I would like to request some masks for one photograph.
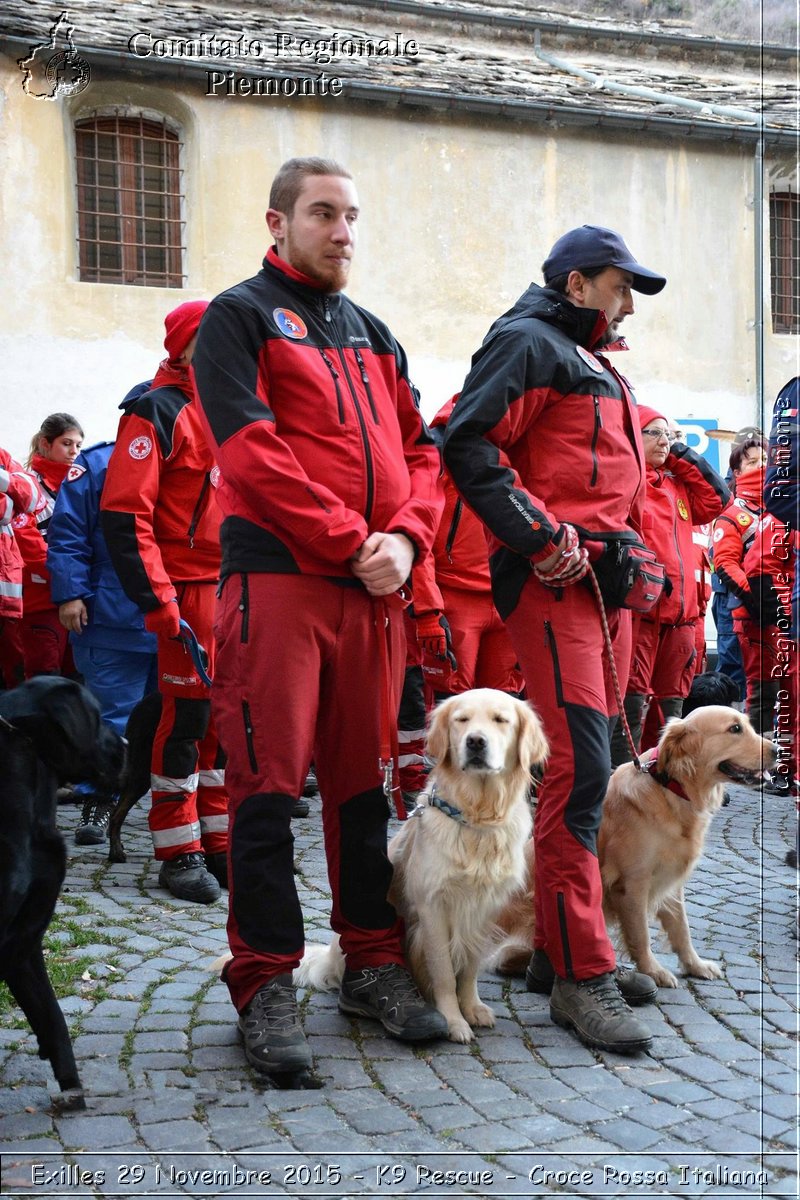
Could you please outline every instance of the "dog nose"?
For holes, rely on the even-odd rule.
[[[487,744],[485,735],[479,734],[469,734],[466,739],[466,745],[468,750],[473,753],[477,753],[485,750]]]

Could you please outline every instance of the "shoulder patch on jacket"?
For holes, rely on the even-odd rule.
[[[163,455],[166,459],[172,451],[175,425],[181,412],[190,401],[188,396],[177,387],[165,386],[144,393],[126,412],[135,414],[150,422],[154,428]],[[144,458],[146,454],[132,456]]]

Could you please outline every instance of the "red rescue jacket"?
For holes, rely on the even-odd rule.
[[[16,519],[13,524],[15,536],[24,562],[23,579],[23,607],[26,614],[46,611],[55,608],[50,593],[50,576],[46,564],[46,543],[47,531],[61,484],[71,468],[70,463],[57,463],[36,453],[31,460],[30,471],[39,485],[42,501],[33,511]]]
[[[46,494],[38,485],[36,478],[28,472],[5,450],[0,447],[0,618],[20,618],[23,608],[23,559],[15,534],[15,527],[27,526],[30,521],[35,522],[36,513],[43,508],[47,500]]]
[[[415,568],[413,574],[414,610],[416,614],[443,609],[440,584],[457,590],[490,594],[491,590],[487,540],[483,525],[461,498],[446,468],[443,475],[445,504],[432,551]],[[453,396],[438,412],[431,423],[431,429],[440,430],[445,427],[457,398]]]
[[[712,537],[714,570],[731,595],[739,600],[739,605],[732,610],[734,617],[743,618],[751,614],[747,604],[752,605],[751,591],[744,567],[745,555],[756,533],[759,520],[764,511],[763,497],[765,468],[759,467],[736,478],[736,496],[714,523]]]
[[[127,595],[145,613],[175,598],[175,584],[186,582],[214,582],[220,574],[219,515],[215,496],[218,474],[206,438],[188,373],[165,360],[154,379],[152,389],[139,397],[120,420],[115,447],[109,461],[101,501],[102,527],[112,562]]]
[[[354,580],[349,563],[370,532],[404,533],[423,555],[431,546],[442,506],[439,453],[418,409],[418,398],[408,379],[405,354],[384,323],[340,293],[328,294],[279,257],[271,248],[259,273],[214,299],[202,320],[192,365],[206,426],[221,469],[223,575],[238,571],[298,573]]]
[[[730,493],[722,479],[703,458],[680,442],[673,446],[663,468],[647,468],[647,490],[643,521],[644,543],[655,552],[657,560],[663,564],[672,587],[668,595],[666,589],[659,604],[642,619],[669,625],[678,625],[696,621],[699,611],[694,569],[695,559],[693,525],[713,520],[721,514],[730,499]]]

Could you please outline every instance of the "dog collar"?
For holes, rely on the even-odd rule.
[[[435,807],[457,822],[463,824],[467,824],[465,819],[461,810],[447,802],[438,794],[434,785],[428,796],[428,802],[429,806]]]
[[[671,791],[685,800],[690,802],[690,798],[680,784],[666,773],[657,769],[657,759],[653,759],[648,762],[643,764],[645,771],[658,783],[666,789]]]

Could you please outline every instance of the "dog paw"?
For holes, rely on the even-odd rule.
[[[718,963],[713,960],[703,960],[698,958],[684,965],[686,974],[696,978],[707,979],[712,979],[721,978],[723,973]]]
[[[463,1014],[470,1026],[477,1027],[492,1028],[495,1024],[495,1013],[483,1003],[479,1002],[468,1008],[462,1008]]]
[[[449,1040],[459,1043],[466,1044],[473,1040],[473,1034],[469,1024],[463,1018],[459,1018],[448,1019],[448,1036]]]
[[[678,988],[679,982],[676,976],[666,968],[654,962],[650,967],[639,969],[652,978],[657,987],[670,988]]]

